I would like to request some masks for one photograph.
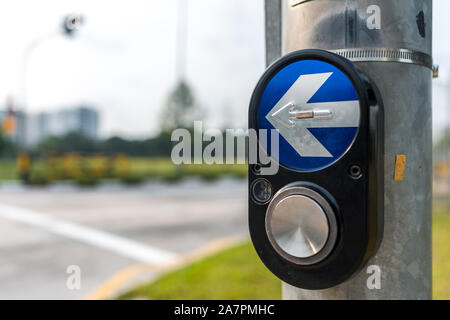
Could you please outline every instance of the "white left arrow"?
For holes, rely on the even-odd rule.
[[[293,103],[289,103],[273,114],[272,117],[278,121],[283,125],[289,128],[295,127],[297,120],[316,119],[329,119],[333,116],[331,110],[318,110],[316,109],[300,111],[302,110],[296,110],[296,105]]]
[[[317,74],[302,75],[297,80],[269,113],[266,118],[280,133],[293,148],[303,157],[334,157],[311,133],[308,128],[356,127],[359,126],[360,117],[359,100],[319,103],[307,103],[330,77],[333,73],[321,73]]]

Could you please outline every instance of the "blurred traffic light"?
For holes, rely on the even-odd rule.
[[[7,105],[6,112],[2,120],[2,133],[9,136],[13,136],[15,134],[16,130],[16,114],[15,112],[13,98],[10,96],[8,96],[6,102],[6,107]]]
[[[2,124],[2,131],[5,135],[9,135],[10,136],[14,135],[16,128],[16,120],[15,116],[13,112],[8,112],[8,113],[4,118]]]

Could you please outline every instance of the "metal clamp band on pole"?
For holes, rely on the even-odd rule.
[[[425,53],[407,49],[385,48],[350,48],[346,49],[329,50],[332,52],[348,59],[354,62],[393,62],[411,64],[421,65],[433,70],[433,60],[431,56]]]

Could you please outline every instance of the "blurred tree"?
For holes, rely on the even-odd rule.
[[[132,155],[133,151],[133,142],[131,141],[126,140],[120,137],[112,137],[102,142],[101,145],[100,150],[105,153],[108,154],[112,155],[118,153],[124,153],[122,154]]]
[[[17,152],[17,147],[16,145],[7,135],[3,134],[2,130],[0,128],[0,156],[3,158],[13,158],[16,156]]]
[[[62,153],[63,138],[59,137],[52,136],[47,138],[43,141],[37,146],[36,151],[40,154],[55,153],[57,154]]]
[[[36,151],[40,154],[54,153],[61,154],[59,153],[78,152],[84,152],[88,153],[93,152],[99,152],[99,148],[96,142],[90,139],[79,133],[73,132],[61,137],[57,137],[53,136],[46,139],[39,144]]]
[[[64,139],[63,151],[66,152],[98,152],[98,147],[96,144],[96,142],[89,138],[79,133],[73,132],[68,134],[67,134]]]
[[[77,133],[72,133],[61,137],[49,137],[39,144],[35,150],[35,154],[41,155],[56,154],[60,154],[75,152],[87,154],[92,153],[102,153],[108,155],[127,154],[125,155],[140,157],[166,157],[170,156],[171,150],[170,135],[163,133],[155,137],[142,140],[129,140],[119,137],[114,137],[99,141],[94,141]]]
[[[194,95],[189,85],[184,80],[180,80],[167,99],[166,105],[162,113],[161,124],[161,131],[164,132],[169,133],[178,128],[192,128],[194,120],[201,120],[201,110],[196,103]]]
[[[0,154],[2,154],[4,150],[5,146],[5,140],[3,134],[3,133],[0,129]]]
[[[435,149],[435,151],[447,151],[450,147],[450,127],[446,129],[443,136],[442,136],[440,140],[438,140],[434,147]]]

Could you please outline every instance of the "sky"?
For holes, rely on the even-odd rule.
[[[177,1],[145,0],[16,0],[0,2],[0,38],[2,42],[0,65],[0,106],[4,105],[9,96],[19,105],[23,99],[23,87],[26,82],[27,111],[34,112],[62,109],[84,103],[96,107],[101,114],[100,134],[104,137],[115,135],[130,137],[146,137],[158,132],[160,115],[166,99],[177,80],[175,68]],[[246,127],[248,105],[251,93],[264,68],[264,15],[263,0],[188,0],[186,67],[185,76],[193,89],[199,105],[205,110],[206,126],[212,127],[216,126],[234,128]],[[448,41],[450,0],[434,0],[434,56],[441,69],[441,78],[434,81],[434,127],[438,133],[450,120],[450,112],[447,102],[450,98],[450,80],[449,73],[450,41]],[[70,13],[82,13],[85,22],[75,38],[69,39],[61,35],[60,26],[63,17]],[[29,51],[26,76],[24,77],[24,55]],[[40,43],[32,51],[27,50],[32,43]]]
[[[22,102],[23,94],[24,54],[32,43],[38,39],[40,44],[31,51],[27,60],[26,85],[27,111],[35,112],[58,109],[84,103],[94,106],[101,112],[101,135],[108,136],[117,134],[133,137],[144,137],[158,132],[160,114],[168,95],[176,82],[175,64],[177,1],[143,0],[78,0],[74,1],[54,0],[27,1],[16,0],[0,3],[0,38],[2,42],[2,58],[0,62],[0,107],[11,95],[17,104]],[[249,97],[258,78],[264,69],[264,14],[261,0],[229,0],[225,1],[189,0],[187,36],[186,79],[191,84],[199,105],[205,110],[209,126],[247,127],[246,117]],[[84,23],[76,37],[68,39],[59,34],[61,21],[65,15],[72,12],[81,13],[84,18]]]
[[[433,56],[435,64],[439,65],[440,69],[439,79],[433,79],[433,134],[435,139],[439,139],[441,136],[444,129],[450,127],[450,34],[450,19],[448,18],[450,10],[450,1],[446,0],[433,0]]]

